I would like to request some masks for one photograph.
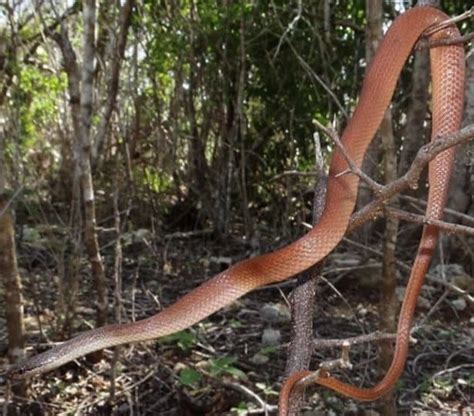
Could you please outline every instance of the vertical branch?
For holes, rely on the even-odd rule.
[[[5,165],[5,120],[0,110],[0,281],[4,285],[5,316],[8,344],[8,358],[10,363],[15,363],[25,358],[25,330],[23,317],[24,313],[23,308],[22,288],[20,275],[18,271],[16,249],[15,244],[14,221],[7,194],[6,168]],[[26,385],[24,381],[13,387],[15,393],[19,395],[24,396],[26,392]]]
[[[417,151],[430,131],[424,127],[428,109],[429,97],[429,54],[427,49],[415,50],[412,78],[412,86],[407,112],[407,120],[404,131],[403,146],[401,152],[398,170],[400,175],[404,174],[409,167]]]
[[[121,227],[121,222],[119,204],[119,153],[116,154],[116,166],[114,178],[113,208],[114,212],[114,225],[116,236],[114,264],[114,301],[115,323],[120,324],[122,320],[122,316],[121,312],[122,308],[122,262]],[[120,354],[120,347],[116,347],[114,350],[114,354],[111,367],[110,402],[113,403],[115,396],[115,385],[117,369],[117,365]]]
[[[80,113],[80,158],[79,162],[84,205],[84,223],[85,245],[91,267],[97,293],[97,327],[105,324],[107,320],[107,287],[103,263],[100,255],[96,229],[96,220],[94,194],[91,166],[91,122],[93,99],[93,91],[95,48],[95,30],[96,8],[95,0],[86,0],[83,4],[84,33],[83,38],[83,58],[81,80]]]
[[[374,55],[382,35],[382,22],[383,14],[382,9],[383,3],[378,0],[366,0],[367,21],[366,30],[366,56],[367,68]],[[376,135],[374,139],[369,146],[364,158],[362,165],[362,171],[372,178],[376,180],[382,149],[380,142],[380,135]],[[357,203],[357,207],[360,208],[368,204],[372,198],[372,193],[369,187],[362,182],[359,186]],[[359,232],[363,240],[367,242],[372,234],[373,224],[368,222],[362,226]]]
[[[286,370],[287,375],[300,370],[304,370],[309,368],[313,347],[313,319],[317,280],[324,264],[320,262],[301,275],[298,279],[298,285],[292,293],[290,297],[291,314],[292,318],[291,327],[291,338],[288,351]],[[317,225],[321,217],[324,210],[327,184],[327,177],[324,172],[324,167],[319,138],[316,138],[316,162],[315,170],[319,173],[315,187],[315,192],[313,206],[313,226]],[[292,395],[289,410],[290,415],[298,414],[299,409],[302,405],[303,391],[299,391]]]
[[[411,164],[418,150],[429,136],[430,132],[429,126],[425,126],[426,117],[428,110],[430,74],[429,50],[427,48],[419,50],[415,50],[412,77],[412,86],[407,111],[407,120],[404,132],[403,146],[401,151],[398,169],[399,176],[404,174]],[[434,7],[439,7],[439,0],[419,0],[417,4],[419,6],[428,5]]]
[[[195,195],[202,205],[201,212],[207,217],[212,217],[212,211],[210,201],[211,199],[209,189],[209,170],[205,153],[206,143],[206,138],[199,126],[195,103],[196,96],[199,94],[199,84],[198,86],[199,77],[197,73],[198,68],[196,56],[197,40],[196,41],[195,27],[198,23],[195,2],[192,2],[190,10],[190,34],[189,61],[190,68],[189,75],[189,87],[185,93],[185,104],[187,108],[191,132],[191,142],[189,147],[190,151],[190,159],[192,170],[193,186]]]
[[[396,296],[397,276],[397,271],[396,248],[399,224],[399,220],[392,216],[387,216],[385,222],[383,249],[382,286],[381,297],[379,306],[380,326],[381,331],[385,333],[391,333],[396,332],[397,323],[398,301]],[[392,183],[397,177],[397,160],[395,142],[393,131],[392,120],[390,110],[387,110],[381,124],[380,131],[384,153],[385,183]],[[379,345],[380,358],[379,360],[381,372],[385,373],[391,365],[393,354],[393,343],[389,340],[382,340]],[[387,416],[396,414],[396,404],[395,397],[390,393],[380,400],[382,413]],[[390,204],[398,207],[398,197],[394,196]]]
[[[14,9],[8,8],[8,15],[11,33],[9,38],[6,34],[6,26],[0,33],[0,157],[0,282],[3,286],[4,312],[6,328],[8,349],[8,361],[13,364],[25,358],[25,334],[23,300],[21,277],[18,270],[14,222],[14,217],[8,193],[8,187],[6,161],[7,114],[5,105],[8,98],[8,93],[15,77],[19,75],[18,51],[17,47],[18,41],[18,29],[13,17]],[[15,394],[25,397],[27,390],[27,383],[23,381],[11,387]],[[15,162],[13,166],[19,166]]]
[[[107,98],[94,143],[91,156],[93,165],[95,165],[101,153],[105,139],[110,123],[111,116],[115,106],[118,93],[120,71],[127,41],[128,34],[132,19],[132,12],[135,4],[135,0],[127,0],[120,10],[118,39],[115,41],[111,39],[114,44],[110,49],[112,52],[110,68],[110,73],[107,84]]]
[[[252,225],[249,210],[249,205],[247,191],[246,168],[246,151],[245,147],[246,129],[246,121],[243,106],[245,87],[246,72],[245,29],[245,22],[243,12],[242,13],[240,24],[240,69],[237,95],[236,116],[238,127],[235,131],[237,135],[240,131],[240,169],[241,183],[242,205],[245,232],[248,239],[252,234]]]
[[[58,322],[61,332],[67,336],[70,334],[71,320],[75,313],[76,296],[78,285],[78,273],[80,265],[80,259],[82,248],[82,231],[80,170],[81,147],[79,137],[81,128],[80,113],[80,72],[75,52],[71,44],[67,31],[66,24],[61,24],[59,33],[46,29],[45,32],[55,41],[62,53],[65,71],[67,75],[67,87],[69,98],[69,105],[74,133],[75,133],[72,146],[73,161],[74,169],[67,172],[71,177],[72,189],[69,204],[71,205],[69,221],[73,236],[73,251],[60,267],[59,289],[57,310],[58,314]]]
[[[379,308],[380,327],[383,332],[391,333],[396,331],[398,305],[396,294],[397,274],[395,253],[399,221],[392,217],[387,217],[385,225],[383,251],[382,291]],[[385,113],[379,130],[384,156],[384,165],[385,183],[392,183],[397,177],[397,161],[391,111],[389,107]],[[383,35],[382,31],[383,15],[383,3],[376,0],[367,0],[367,56],[372,59]],[[385,374],[391,363],[393,355],[393,347],[390,339],[380,342],[380,355],[379,362],[381,372]],[[386,415],[396,415],[396,404],[393,394],[389,392],[381,401],[382,412]],[[393,203],[397,204],[395,196]]]

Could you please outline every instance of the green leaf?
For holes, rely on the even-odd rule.
[[[194,388],[198,387],[202,379],[202,375],[197,371],[193,369],[189,368],[184,368],[179,374],[179,380],[181,384]]]
[[[174,344],[178,345],[181,349],[186,351],[190,349],[197,342],[196,338],[192,332],[188,331],[183,331],[164,337],[158,340],[159,343],[166,344]]]
[[[233,366],[226,368],[226,372],[240,379],[245,380],[247,379],[247,377],[245,373],[241,370],[235,367],[231,367]]]
[[[219,376],[223,374],[229,374],[238,378],[243,379],[247,379],[246,374],[241,370],[231,365],[238,360],[234,357],[221,357],[216,359],[210,360],[210,373],[215,377]]]
[[[238,415],[244,415],[248,414],[248,410],[249,410],[248,404],[244,402],[240,402],[236,407],[232,407],[231,410],[231,411],[236,413]]]

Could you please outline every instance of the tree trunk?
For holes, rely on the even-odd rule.
[[[380,325],[380,330],[385,333],[392,333],[396,332],[399,303],[396,296],[397,278],[396,248],[399,225],[399,219],[392,217],[386,217],[385,224],[383,247],[383,258],[381,296],[379,307]],[[380,131],[384,151],[385,183],[393,182],[397,177],[397,156],[391,114],[388,109],[381,124]],[[379,345],[379,368],[382,376],[387,372],[391,364],[394,352],[392,340],[382,340]],[[397,414],[396,401],[392,391],[380,399],[380,409],[382,414],[388,416]],[[398,197],[394,197],[391,202],[391,206],[398,206]]]
[[[94,147],[91,155],[94,167],[97,162],[102,150],[105,139],[110,123],[111,116],[115,107],[119,86],[119,78],[121,66],[124,55],[129,29],[132,19],[132,12],[135,4],[135,0],[127,0],[120,10],[119,21],[119,31],[116,42],[111,39],[111,47],[109,49],[111,53],[110,73],[107,84],[107,98],[105,103],[103,112],[94,143]]]
[[[314,336],[313,325],[317,282],[323,267],[323,263],[318,263],[301,275],[298,279],[298,285],[292,292],[290,297],[291,315],[291,337],[288,349],[288,355],[285,372],[287,376],[299,370],[308,370],[313,352],[313,340]],[[315,196],[313,204],[313,226],[316,226],[324,210],[327,182],[327,177],[321,175],[315,188]],[[289,415],[297,415],[303,402],[303,390],[295,393],[290,397],[289,410]]]
[[[101,258],[96,230],[96,219],[91,164],[91,123],[93,96],[94,63],[95,53],[94,47],[96,10],[94,0],[88,0],[83,3],[84,32],[83,39],[83,56],[81,82],[80,111],[79,150],[79,164],[84,206],[84,223],[85,245],[91,267],[97,294],[97,326],[103,326],[107,320],[107,285],[103,263]]]
[[[412,90],[410,96],[407,112],[407,121],[404,132],[403,146],[401,152],[399,166],[399,175],[404,174],[411,164],[418,150],[425,141],[429,133],[429,129],[424,126],[428,109],[430,76],[429,73],[430,66],[429,61],[429,51],[425,49],[423,50],[417,50],[414,55],[414,61],[412,77]]]
[[[396,263],[395,252],[398,229],[398,220],[393,218],[386,218],[383,248],[384,253],[383,264],[382,293],[379,307],[380,327],[382,331],[390,333],[396,331],[396,324],[398,304],[396,297]],[[391,112],[390,107],[385,113],[378,134],[381,138],[382,146],[380,146],[384,153],[384,163],[385,183],[389,183],[397,178],[397,163]],[[382,28],[383,24],[383,3],[377,0],[367,0],[367,53],[368,61],[372,59],[383,36]],[[379,354],[380,373],[385,374],[390,365],[393,355],[393,347],[390,341],[380,343]],[[396,404],[393,393],[389,393],[380,400],[380,407],[383,414],[388,416],[396,414]],[[375,157],[379,157],[378,153]]]
[[[58,322],[61,338],[70,337],[72,330],[72,321],[75,314],[76,299],[78,286],[80,258],[82,250],[82,226],[80,184],[80,169],[79,165],[80,153],[80,145],[77,138],[81,128],[81,122],[79,117],[80,111],[80,75],[75,52],[72,46],[65,26],[61,26],[61,32],[47,32],[60,48],[64,61],[64,66],[67,77],[67,86],[69,98],[69,104],[73,130],[75,135],[72,146],[72,161],[73,169],[66,173],[72,176],[69,181],[72,185],[69,202],[71,206],[69,218],[73,244],[72,254],[66,256],[63,263],[59,265],[59,290],[57,310]]]
[[[243,215],[245,232],[247,239],[250,239],[253,234],[253,225],[249,210],[249,203],[247,190],[246,169],[247,171],[246,160],[246,150],[245,146],[246,130],[246,124],[244,106],[244,99],[246,79],[246,63],[245,40],[245,24],[244,19],[242,16],[240,26],[240,66],[238,86],[237,92],[236,115],[237,128],[235,130],[240,141],[240,180],[242,211]]]
[[[7,184],[4,154],[5,148],[5,141],[4,126],[0,125],[0,282],[3,282],[4,289],[5,311],[5,315],[8,343],[8,358],[10,363],[15,363],[25,358],[24,342],[25,344],[25,331],[23,317],[23,304],[21,279],[18,271],[17,264],[15,243],[14,222],[10,204],[11,202],[7,195],[6,188]],[[24,396],[26,392],[26,384],[23,382],[14,386],[14,392],[19,395]]]
[[[291,335],[285,372],[287,376],[299,370],[308,370],[313,352],[313,340],[314,336],[313,323],[317,282],[324,264],[320,262],[303,273],[298,278],[298,285],[293,291],[290,296],[291,315],[292,319],[291,324]],[[316,152],[315,170],[318,174],[313,203],[313,226],[317,225],[324,211],[326,197],[327,183],[328,179],[324,172],[323,161],[320,145],[316,147]],[[303,391],[294,393],[290,398],[289,409],[289,414],[293,415],[297,414],[303,402]]]
[[[383,3],[378,0],[366,0],[367,19],[366,32],[366,56],[367,68],[374,55],[382,35],[381,26],[382,28],[383,14],[382,7]],[[377,175],[382,152],[382,148],[380,140],[380,135],[377,135],[369,146],[365,155],[362,165],[362,171],[372,178],[378,180]],[[357,210],[368,204],[372,198],[372,192],[366,184],[361,181],[359,187],[357,203]],[[359,235],[363,241],[368,242],[372,233],[373,227],[373,222],[368,222],[360,228]]]
[[[199,128],[195,104],[195,100],[199,93],[199,75],[196,73],[199,71],[195,54],[196,44],[196,36],[194,26],[198,24],[197,20],[199,15],[196,10],[196,5],[192,1],[190,11],[190,50],[188,58],[191,70],[189,72],[189,86],[188,90],[184,92],[184,96],[190,127],[190,141],[189,150],[191,181],[191,188],[193,192],[193,199],[199,201],[199,222],[206,219],[212,219],[213,206],[211,202],[211,195],[209,183],[210,174],[205,152],[207,139],[204,128]]]

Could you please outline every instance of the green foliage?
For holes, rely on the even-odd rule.
[[[278,351],[279,348],[276,346],[269,346],[265,347],[264,346],[261,350],[260,348],[260,353],[264,355],[270,355]]]
[[[256,383],[256,387],[264,394],[267,396],[278,396],[279,394],[279,392],[269,385],[268,385],[265,383]]]
[[[175,344],[184,351],[189,351],[197,342],[197,340],[193,333],[188,330],[184,330],[186,331],[181,331],[161,338],[157,341],[161,344]]]
[[[248,379],[247,378],[246,374],[241,370],[234,366],[233,364],[237,362],[237,359],[234,357],[220,357],[222,358],[211,359],[209,363],[210,364],[209,371],[214,377],[218,377],[223,375],[228,374],[240,379],[244,380]]]
[[[238,415],[239,416],[243,416],[248,414],[249,407],[248,407],[247,403],[243,402],[240,402],[237,406],[232,408],[231,411]]]
[[[144,170],[144,184],[152,190],[157,193],[163,192],[170,188],[172,184],[171,178],[169,176],[150,166],[146,166]]]
[[[66,77],[63,75],[59,77],[48,72],[42,71],[33,66],[22,66],[20,73],[20,83],[14,93],[12,101],[20,110],[21,123],[23,144],[27,150],[34,146],[39,138],[38,133],[43,131],[46,127],[56,122],[58,113],[58,102],[66,87]]]
[[[179,372],[179,379],[180,383],[186,386],[193,388],[197,388],[200,384],[202,380],[202,375],[197,371],[193,369],[189,368],[185,368]]]

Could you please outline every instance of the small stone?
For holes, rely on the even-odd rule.
[[[254,364],[259,365],[263,365],[269,362],[269,357],[266,355],[261,353],[257,353],[249,360]]]
[[[419,296],[418,300],[417,301],[417,306],[421,309],[430,309],[431,305],[431,303],[429,300],[422,296]]]
[[[267,322],[274,323],[280,323],[289,322],[291,318],[290,312],[287,306],[282,304],[276,304],[268,303],[263,306],[260,310],[260,314],[263,320]]]
[[[396,289],[395,294],[396,292],[396,296],[399,302],[402,302],[404,298],[405,292],[405,287],[399,286],[397,286]]]
[[[466,300],[463,298],[457,298],[451,302],[453,307],[454,307],[456,310],[461,311],[465,310],[467,306]]]
[[[281,342],[281,331],[270,328],[266,328],[263,332],[262,337],[262,344],[266,346],[272,346],[279,345]]]

